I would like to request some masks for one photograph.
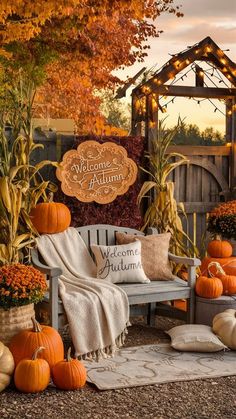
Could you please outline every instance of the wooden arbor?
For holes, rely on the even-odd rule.
[[[149,139],[151,135],[155,135],[155,131],[158,123],[158,113],[161,108],[159,104],[159,96],[166,96],[215,99],[221,99],[225,100],[226,106],[226,140],[231,143],[231,188],[234,188],[236,184],[236,90],[236,64],[230,60],[227,56],[215,43],[210,37],[206,37],[205,39],[184,51],[175,55],[156,73],[151,78],[137,86],[132,92],[132,134],[135,135],[141,134],[143,125],[144,125],[146,138]],[[172,79],[195,61],[201,61],[210,63],[226,77],[230,83],[232,87],[221,88],[204,86],[204,73],[198,65],[195,66],[196,78],[196,82],[194,87],[179,85],[165,84]]]

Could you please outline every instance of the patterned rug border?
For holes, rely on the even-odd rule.
[[[150,385],[160,385],[168,383],[180,382],[187,381],[204,380],[216,378],[236,375],[236,351],[222,351],[211,353],[203,352],[205,353],[189,352],[182,352],[171,348],[170,344],[166,343],[159,343],[157,344],[153,344],[127,347],[120,349],[116,354],[114,358],[109,358],[98,362],[84,361],[84,365],[86,366],[87,370],[87,383],[94,385],[98,389],[102,391],[121,389],[122,388],[138,387]],[[191,355],[198,357],[203,357],[211,359],[217,355],[221,357],[225,356],[226,358],[231,356],[235,357],[235,370],[231,371],[215,373],[209,376],[205,375],[193,377],[183,377],[163,379],[158,379],[150,382],[150,378],[146,381],[134,383],[128,385],[123,383],[117,384],[113,387],[106,387],[102,386],[91,377],[94,370],[103,369],[106,364],[111,367],[115,362],[115,360],[120,353],[124,353],[131,350],[139,350],[143,348],[152,348],[154,347],[170,350],[173,354],[177,355],[182,356],[182,354],[186,354],[191,357]],[[165,354],[168,355],[168,352]],[[225,360],[227,363],[227,359]]]

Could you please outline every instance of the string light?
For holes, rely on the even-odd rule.
[[[202,69],[198,67],[197,68],[192,64],[190,69],[183,74],[179,74],[179,78],[176,77],[176,71],[179,73],[179,67],[190,64],[191,62],[189,58],[185,59],[184,54],[187,50],[179,54],[169,54],[173,58],[165,64],[157,71],[153,73],[153,82],[160,86],[162,84],[166,91],[168,92],[170,86],[180,81],[184,81],[190,71],[194,71],[200,77],[210,80],[211,84],[217,88],[218,86],[214,80],[217,79],[219,84],[223,83],[227,87],[229,92],[231,92],[230,87],[222,77],[222,75],[232,82],[233,76],[236,76],[236,70],[234,66],[229,67],[230,60],[225,57],[224,52],[220,49],[216,50],[217,55],[220,56],[219,61],[222,65],[228,65],[228,68],[225,66],[222,69],[221,66],[214,65],[206,58],[206,63],[211,67]],[[155,100],[157,94],[153,92],[152,107],[153,111],[155,111],[159,108],[163,113],[167,112],[167,107],[169,103],[174,103],[175,97],[171,99],[166,103],[162,105]],[[165,73],[168,78],[169,84],[165,85],[163,80],[159,79],[159,72],[164,69],[168,71],[168,67],[172,65],[172,72]],[[220,110],[209,98],[197,99],[190,97],[188,98],[195,100],[199,106],[202,101],[208,100],[214,107],[214,113],[219,112],[225,116],[225,113]],[[145,82],[140,87],[142,92],[146,95],[151,94],[152,90]],[[194,53],[198,55],[202,48],[200,44],[197,44],[187,48],[195,48]],[[138,112],[142,114],[146,110],[145,103],[140,105],[136,105]],[[205,52],[204,56],[207,57],[206,52],[209,53],[216,49],[211,46],[207,45],[202,52]],[[232,109],[225,112],[228,116],[232,115]],[[206,80],[204,80],[203,87],[211,87],[207,85]],[[168,98],[164,95],[158,98],[160,99],[166,99]],[[234,107],[232,107],[232,108],[234,112]]]
[[[154,128],[156,125],[157,124],[153,121],[149,121],[149,128]]]
[[[213,102],[212,100],[208,98],[207,100],[213,105],[215,109],[214,108],[214,112],[218,112],[217,111],[223,115],[226,116],[224,112],[219,109]]]

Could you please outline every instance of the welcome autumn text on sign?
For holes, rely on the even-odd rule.
[[[66,195],[75,197],[79,200],[85,202],[90,202],[94,201],[101,204],[105,204],[111,202],[119,195],[124,194],[135,181],[137,176],[137,166],[133,160],[128,158],[126,150],[122,146],[109,142],[102,144],[95,141],[86,141],[78,146],[77,150],[71,150],[66,153],[56,173],[58,178],[62,182],[61,186],[62,190]]]

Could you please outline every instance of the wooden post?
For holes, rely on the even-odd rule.
[[[149,148],[149,124],[150,120],[151,104],[151,95],[147,95],[145,98],[146,102],[145,123],[145,136],[148,146],[148,150]]]
[[[231,99],[227,99],[226,102],[226,142],[231,142],[232,140],[232,101]]]
[[[132,94],[132,112],[131,129],[131,135],[141,135],[141,121],[139,120],[139,116],[137,111],[137,107],[136,104],[138,99],[136,95],[134,94]]]
[[[204,72],[202,68],[200,66],[196,65],[195,66],[195,81],[196,87],[204,87]]]
[[[159,101],[159,97],[156,93],[153,99],[155,101],[153,106],[152,104],[152,117],[151,126],[149,126],[149,134],[150,142],[153,140],[157,140],[158,130],[158,124],[159,122],[158,117]]]
[[[231,112],[232,110],[231,119],[231,190],[232,198],[236,200],[236,96],[232,101],[232,105]]]

